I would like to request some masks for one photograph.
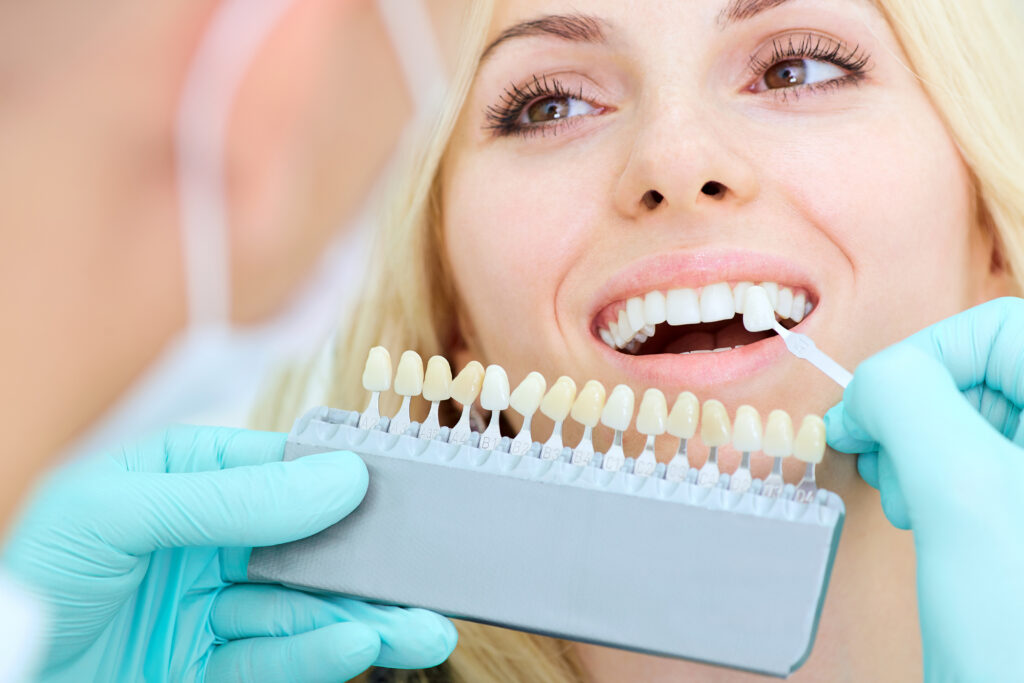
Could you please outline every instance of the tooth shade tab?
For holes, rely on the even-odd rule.
[[[394,381],[394,392],[402,396],[417,396],[422,392],[424,381],[424,369],[422,359],[418,353],[409,349],[401,355]]]
[[[577,391],[575,382],[569,376],[560,376],[544,396],[539,407],[541,413],[557,423],[565,420],[571,410]]]
[[[599,423],[606,398],[606,391],[603,385],[597,380],[589,380],[579,393],[571,409],[571,418],[586,427],[593,428]]]
[[[756,409],[748,405],[741,405],[736,412],[733,428],[733,445],[735,449],[743,453],[747,453],[761,449],[763,433],[761,419]]]
[[[474,402],[480,393],[485,373],[484,366],[475,360],[469,362],[453,380],[450,387],[451,397],[456,401],[464,406],[468,406]]]
[[[705,402],[702,408],[701,433],[701,439],[706,446],[714,448],[729,444],[731,435],[731,427],[728,413],[723,404],[719,401],[712,399]]]
[[[531,416],[537,411],[546,391],[546,380],[540,373],[535,371],[528,374],[526,378],[521,382],[511,394],[509,401],[510,406],[520,414],[524,416]]]
[[[484,410],[503,410],[509,407],[510,395],[510,387],[506,371],[501,366],[492,364],[486,368],[480,396],[481,406]]]
[[[362,384],[367,391],[380,392],[389,390],[391,386],[392,370],[391,358],[386,348],[379,345],[370,349],[362,378]]]
[[[693,438],[699,422],[700,414],[700,402],[693,393],[687,391],[679,394],[668,417],[666,428],[669,434],[677,438],[687,440]]]
[[[776,322],[774,309],[764,288],[759,286],[752,286],[747,289],[745,296],[743,319],[743,325],[748,332],[758,332],[772,329]]]
[[[604,406],[601,416],[601,423],[614,430],[622,432],[628,429],[634,413],[635,399],[633,391],[626,385],[620,384],[614,387]]]
[[[732,318],[735,313],[735,307],[732,289],[727,283],[717,283],[702,288],[699,299],[701,322],[715,322]]]
[[[744,305],[746,292],[754,283],[745,281],[737,284],[733,287],[734,305],[736,313],[742,314],[744,311]]]
[[[668,414],[667,403],[665,396],[661,391],[655,388],[651,388],[646,390],[642,398],[636,421],[636,428],[639,433],[650,436],[665,434]]]
[[[433,402],[448,400],[451,396],[450,390],[452,382],[452,374],[450,365],[444,357],[436,355],[428,359],[423,386],[422,395],[425,400]]]
[[[793,451],[793,426],[792,421],[788,413],[782,410],[774,410],[769,414],[766,424],[762,444],[762,452],[770,457],[782,458],[791,455]]]
[[[826,448],[826,438],[825,425],[821,417],[814,415],[806,415],[803,420],[796,436],[793,448],[793,455],[803,462],[816,464],[821,462]]]

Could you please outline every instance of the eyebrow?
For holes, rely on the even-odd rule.
[[[759,14],[768,10],[789,2],[789,0],[731,0],[727,7],[721,12],[718,18],[718,23],[720,28],[724,28],[731,24],[750,19]]]
[[[565,14],[561,15],[546,15],[539,18],[520,22],[506,29],[486,47],[481,56],[481,63],[499,44],[515,38],[543,36],[551,36],[573,42],[598,43],[605,41],[604,22],[596,17],[580,14]]]

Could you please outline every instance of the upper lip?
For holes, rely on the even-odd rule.
[[[788,258],[767,252],[719,249],[715,250],[670,252],[656,254],[634,261],[617,272],[596,292],[590,307],[589,320],[593,322],[601,312],[609,306],[655,290],[664,291],[679,288],[696,288],[720,282],[770,282],[803,288],[814,301],[819,300],[817,287],[808,273]]]

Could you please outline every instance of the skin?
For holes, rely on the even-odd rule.
[[[795,0],[723,27],[724,0],[620,2],[613,0],[505,0],[498,2],[490,39],[516,23],[549,14],[587,14],[603,21],[606,40],[594,44],[538,35],[505,41],[488,54],[476,76],[442,171],[445,249],[459,298],[462,344],[454,355],[459,368],[471,358],[505,366],[513,385],[535,369],[552,381],[560,375],[630,386],[637,394],[654,385],[672,399],[683,389],[723,401],[732,415],[739,404],[788,410],[797,422],[806,413],[822,414],[841,397],[841,390],[811,366],[786,354],[777,338],[763,342],[769,360],[748,373],[728,373],[731,361],[696,355],[686,367],[650,357],[642,372],[626,365],[595,336],[594,315],[607,301],[608,283],[630,267],[658,255],[682,255],[693,266],[670,276],[675,287],[744,280],[738,260],[778,259],[779,276],[759,278],[806,286],[815,293],[816,309],[798,328],[847,368],[922,327],[1010,290],[1006,276],[993,263],[993,243],[978,225],[968,171],[928,97],[906,68],[900,46],[880,13],[866,2]],[[874,492],[856,474],[854,457],[829,452],[818,470],[819,485],[839,493],[847,506],[847,520],[813,654],[792,680],[912,680],[921,676],[912,537],[887,523]],[[795,30],[823,34],[870,55],[866,73],[857,83],[816,89],[756,92],[764,74],[750,68],[751,55],[769,56],[771,38]],[[499,105],[509,84],[527,84],[534,76],[557,80],[595,109],[529,136],[500,136],[488,129],[487,108]],[[576,649],[593,681],[750,680],[754,675],[579,644]],[[664,437],[658,443],[658,460],[668,461],[676,442]],[[625,453],[638,454],[642,438],[629,432]],[[765,476],[771,461],[755,456],[754,476]],[[652,189],[665,199],[653,209],[641,200]],[[803,463],[789,462],[786,480],[797,482]],[[732,472],[738,458],[726,448],[721,469]],[[725,189],[711,197],[700,189],[713,180]],[[574,444],[581,430],[567,422],[566,443]],[[537,416],[534,437],[546,437],[545,420]],[[508,410],[508,421],[517,429],[521,418]]]
[[[61,448],[95,420],[139,377],[187,322],[173,151],[173,124],[181,88],[193,51],[219,1],[140,3],[114,0],[89,8],[63,0],[0,8],[0,185],[5,192],[0,211],[5,247],[0,253],[0,304],[5,323],[0,340],[0,412],[4,417],[5,457],[0,485],[0,529],[39,472],[54,461]],[[327,241],[360,205],[384,165],[412,109],[397,59],[372,1],[297,0],[254,57],[231,113],[225,154],[230,217],[231,318],[241,326],[267,319],[286,304]],[[443,45],[457,26],[458,2],[443,0],[431,4]],[[362,98],[372,92],[372,106],[362,106]]]

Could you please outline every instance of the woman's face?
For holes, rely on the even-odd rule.
[[[630,386],[637,393],[656,386],[671,400],[682,390],[721,400],[731,409],[748,402],[762,412],[783,407],[798,421],[806,413],[822,413],[842,396],[839,388],[806,362],[790,356],[778,336],[746,334],[727,291],[742,282],[772,282],[781,289],[781,314],[847,368],[911,332],[999,293],[1000,274],[992,272],[992,243],[977,226],[968,172],[933,106],[905,64],[906,60],[884,17],[870,3],[856,0],[638,0],[499,0],[484,56],[456,130],[443,171],[445,246],[460,300],[466,357],[503,365],[513,384],[535,369],[552,382],[558,375]],[[667,322],[657,325],[653,338],[625,350],[613,346],[634,336],[628,301],[638,299],[657,320],[660,295],[667,299]],[[703,323],[691,322],[702,307]]]

